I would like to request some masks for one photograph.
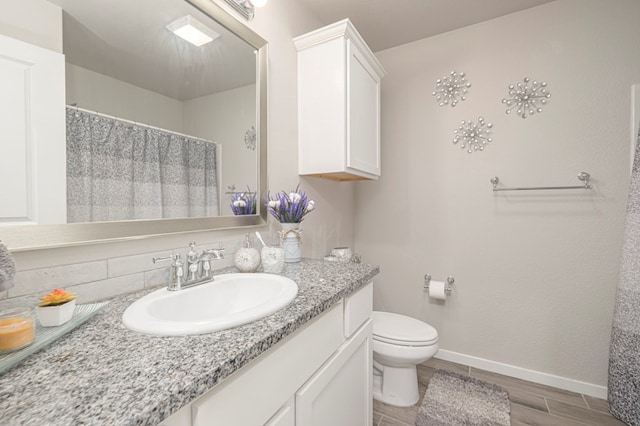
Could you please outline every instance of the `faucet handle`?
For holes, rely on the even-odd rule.
[[[177,254],[178,257],[173,265],[174,269],[174,277],[175,281],[168,286],[168,290],[180,290],[184,281],[184,275],[185,275],[182,261]]]
[[[162,262],[166,261],[173,260],[172,267],[174,272],[172,273],[174,281],[170,283],[166,288],[171,291],[180,290],[184,281],[184,272],[183,263],[179,254],[173,254],[173,255],[162,257],[155,257],[152,259],[154,263]]]
[[[173,260],[176,262],[180,261],[180,255],[178,254],[174,254],[172,255],[171,255],[163,257],[153,257],[152,259],[153,263],[163,262],[166,261]]]
[[[215,249],[211,249],[203,250],[203,255],[210,255],[212,259],[217,259],[215,260],[224,259],[224,253],[225,249],[223,248],[213,248]]]
[[[189,263],[193,263],[198,261],[199,260],[199,256],[195,249],[196,247],[196,242],[190,242],[189,245],[190,249],[187,255],[187,260]]]

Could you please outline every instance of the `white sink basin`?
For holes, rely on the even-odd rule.
[[[276,275],[257,273],[238,273],[215,276],[213,281],[193,287],[176,291],[169,291],[165,288],[158,290],[139,299],[130,305],[123,314],[123,323],[129,329],[146,334],[166,336],[176,336],[207,333],[249,323],[278,311],[290,303],[297,294],[298,288],[295,282],[288,278]]]

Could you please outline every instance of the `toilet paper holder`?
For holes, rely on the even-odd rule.
[[[447,279],[447,284],[445,290],[446,295],[450,295],[452,291],[455,280],[453,276],[448,276]],[[424,277],[424,282],[423,289],[428,290],[431,279],[432,279],[430,274],[426,274]]]

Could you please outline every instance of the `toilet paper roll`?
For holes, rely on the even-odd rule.
[[[446,284],[441,281],[436,281],[432,280],[429,284],[429,297],[440,300],[446,300]]]

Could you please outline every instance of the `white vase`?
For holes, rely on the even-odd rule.
[[[282,228],[281,235],[282,246],[285,253],[285,263],[293,263],[301,261],[301,251],[300,247],[301,241],[301,236],[299,228],[300,223],[281,223]]]
[[[64,324],[72,318],[76,305],[76,301],[75,299],[61,305],[54,306],[36,307],[36,312],[41,325],[45,327],[56,326]]]

